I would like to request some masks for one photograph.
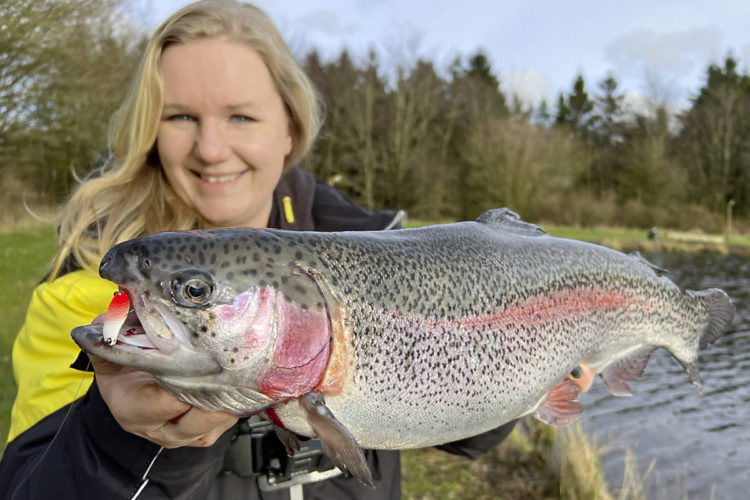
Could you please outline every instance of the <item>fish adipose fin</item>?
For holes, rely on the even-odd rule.
[[[567,426],[578,418],[582,413],[582,406],[578,401],[579,391],[577,385],[571,380],[566,378],[552,388],[545,396],[534,414],[537,419],[549,425],[560,427]]]
[[[325,405],[323,395],[317,392],[311,392],[300,397],[299,401],[307,416],[308,422],[320,440],[323,449],[334,464],[345,473],[349,473],[365,485],[374,488],[372,474],[360,447],[350,432],[339,422]]]
[[[669,273],[668,271],[650,262],[645,258],[637,251],[627,254],[632,258],[642,264],[650,268],[655,272],[657,276],[663,276]]]
[[[647,345],[638,348],[619,358],[605,365],[600,375],[605,385],[611,394],[619,397],[632,396],[632,392],[626,382],[638,379],[643,373],[651,355],[656,348],[655,346]]]
[[[519,215],[507,208],[498,208],[489,210],[477,218],[476,222],[481,223],[493,228],[517,234],[528,236],[540,236],[546,234],[545,230],[539,226],[522,221]]]

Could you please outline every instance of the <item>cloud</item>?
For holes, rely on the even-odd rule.
[[[511,98],[514,94],[521,102],[537,106],[546,99],[548,105],[553,104],[550,102],[551,90],[551,81],[547,75],[537,68],[528,68],[521,70],[506,70],[500,71],[500,78],[502,90]]]
[[[336,35],[341,34],[345,29],[341,25],[340,21],[336,13],[330,10],[324,9],[317,9],[298,18],[296,22],[301,26],[304,26],[306,30],[317,31],[330,35]]]
[[[673,76],[693,74],[698,67],[717,57],[720,52],[720,31],[715,25],[701,28],[694,28],[682,31],[659,32],[649,29],[640,29],[621,35],[605,47],[605,55],[617,67],[617,71],[628,72],[632,74],[641,74],[645,71],[655,71]]]

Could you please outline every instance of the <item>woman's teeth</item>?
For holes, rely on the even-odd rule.
[[[221,176],[211,176],[203,174],[199,174],[200,178],[205,181],[211,183],[218,183],[227,182],[235,179],[239,177],[243,172]]]

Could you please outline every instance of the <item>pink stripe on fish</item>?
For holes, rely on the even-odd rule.
[[[527,326],[546,324],[568,318],[575,318],[596,312],[613,311],[631,306],[643,309],[648,307],[640,299],[622,291],[581,287],[567,290],[555,291],[533,296],[517,303],[512,304],[499,311],[482,316],[466,317],[449,322],[466,325],[503,324],[511,325],[516,324],[523,324]]]
[[[535,295],[508,305],[496,311],[480,315],[467,315],[447,320],[434,320],[430,318],[410,317],[397,312],[381,311],[372,311],[376,315],[384,315],[388,318],[404,324],[417,324],[449,332],[455,332],[462,328],[470,332],[484,330],[488,327],[504,329],[520,325],[530,327],[557,322],[569,318],[575,318],[600,312],[622,310],[629,307],[645,311],[651,310],[650,304],[642,298],[624,291],[580,286],[581,287]]]

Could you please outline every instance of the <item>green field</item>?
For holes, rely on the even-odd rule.
[[[15,387],[11,363],[11,352],[13,340],[22,324],[27,306],[33,289],[43,278],[55,250],[55,236],[54,229],[50,224],[28,228],[0,231],[0,278],[4,284],[0,289],[0,301],[3,320],[0,325],[0,439],[4,448],[9,424],[9,414],[15,394]]]

